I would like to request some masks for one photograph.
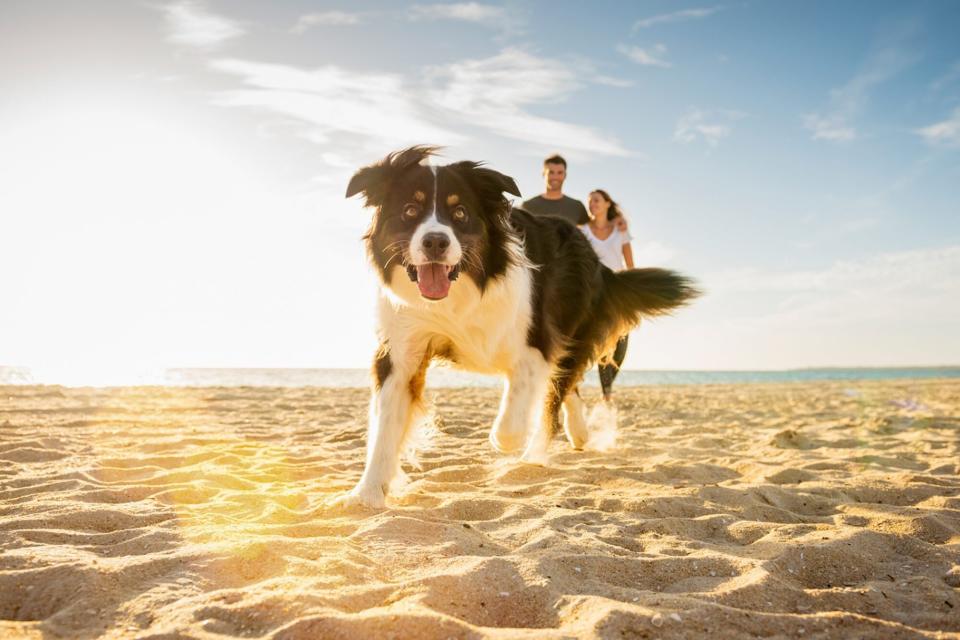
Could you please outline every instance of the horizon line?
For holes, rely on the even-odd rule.
[[[960,363],[955,364],[916,364],[874,365],[816,365],[776,368],[704,368],[700,369],[688,368],[621,368],[620,372],[649,372],[653,373],[668,372],[712,372],[723,373],[780,372],[803,371],[905,369],[920,370],[960,369]],[[346,366],[161,366],[148,369],[167,371],[286,371],[366,371],[370,367]],[[443,363],[431,364],[431,368],[444,369],[457,372],[496,376],[501,374],[485,374],[457,368]],[[0,364],[0,369],[31,370],[34,368],[27,365],[12,365]],[[130,371],[131,368],[117,368],[118,372]]]

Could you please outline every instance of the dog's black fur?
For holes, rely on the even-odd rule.
[[[532,279],[532,320],[527,331],[527,344],[541,352],[546,361],[555,363],[547,403],[548,418],[556,429],[560,405],[594,361],[605,358],[619,337],[646,316],[662,315],[692,300],[699,293],[688,278],[666,269],[646,268],[614,272],[602,265],[585,236],[572,224],[560,218],[539,217],[521,209],[513,209],[503,194],[521,195],[513,179],[474,162],[459,162],[438,168],[434,187],[434,172],[421,164],[437,151],[435,147],[416,146],[391,154],[379,163],[359,170],[348,185],[347,198],[361,192],[376,211],[365,239],[369,256],[385,286],[389,286],[392,265],[408,261],[410,233],[421,220],[402,213],[416,193],[424,194],[423,212],[435,209],[438,220],[453,227],[464,250],[464,259],[451,278],[460,272],[473,279],[482,293],[492,281],[502,277],[517,259],[507,246],[512,237],[520,241]],[[390,370],[389,345],[384,345],[374,362],[378,386]],[[453,209],[446,201],[448,194],[458,194],[460,206],[471,214],[467,223],[455,225],[451,217]],[[456,362],[456,343],[444,351],[426,357],[444,356]]]
[[[699,293],[687,278],[665,269],[648,268],[614,272],[602,264],[584,235],[567,220],[555,217],[539,217],[518,208],[511,213],[511,225],[524,240],[524,250],[530,262],[541,267],[534,272],[533,321],[528,332],[528,344],[540,350],[548,360],[558,356],[558,363],[547,402],[548,415],[555,431],[559,424],[559,409],[564,397],[573,390],[594,361],[607,356],[616,337],[637,324],[641,318],[663,314],[692,300]]]
[[[438,192],[438,219],[450,225],[451,207],[444,206],[444,195],[456,192],[462,199],[460,204],[468,211],[479,214],[471,216],[467,225],[462,225],[460,238],[468,257],[461,268],[472,277],[482,292],[489,280],[503,275],[512,259],[505,245],[512,228],[508,221],[511,204],[503,197],[504,191],[520,197],[520,191],[512,179],[475,162],[464,161],[443,167],[444,192]],[[388,155],[382,162],[360,169],[350,181],[346,194],[348,198],[363,192],[366,205],[377,211],[365,236],[368,255],[384,283],[388,283],[388,268],[404,257],[403,253],[408,250],[406,234],[422,220],[416,218],[408,219],[400,214],[402,207],[410,201],[411,194],[419,191],[429,198],[424,205],[431,204],[433,172],[420,164],[438,151],[436,147],[416,146]],[[423,206],[424,213],[430,208]]]

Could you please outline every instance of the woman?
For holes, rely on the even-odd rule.
[[[621,229],[616,220],[623,217],[619,207],[604,190],[597,189],[589,194],[589,223],[578,226],[591,244],[603,264],[614,271],[622,270],[625,266],[629,269],[634,267],[631,244],[631,237],[626,229]],[[613,356],[614,364],[599,364],[598,369],[604,400],[610,402],[612,393],[612,385],[626,354],[628,336],[624,335],[617,343]]]

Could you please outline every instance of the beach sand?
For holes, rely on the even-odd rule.
[[[526,465],[495,454],[486,441],[500,394],[490,389],[431,390],[437,431],[420,452],[421,470],[406,466],[410,478],[385,511],[338,511],[324,503],[356,482],[362,468],[368,392],[360,389],[0,387],[0,638],[704,638],[960,638],[960,381],[895,381],[630,388],[619,390],[619,441],[610,451],[573,452],[562,439],[553,441],[547,466]]]

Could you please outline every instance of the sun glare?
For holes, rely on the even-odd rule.
[[[106,100],[22,116],[16,127],[0,128],[0,174],[5,177],[0,202],[0,269],[22,275],[11,283],[13,312],[4,325],[24,338],[19,344],[6,347],[2,360],[31,367],[46,382],[69,380],[73,384],[135,383],[149,378],[164,360],[153,334],[158,326],[176,332],[177,322],[163,321],[170,308],[196,309],[206,293],[196,283],[198,274],[223,274],[225,261],[209,240],[223,238],[225,222],[267,209],[256,192],[256,181],[223,141],[172,113],[141,105]],[[177,335],[166,335],[164,340],[177,345]]]

